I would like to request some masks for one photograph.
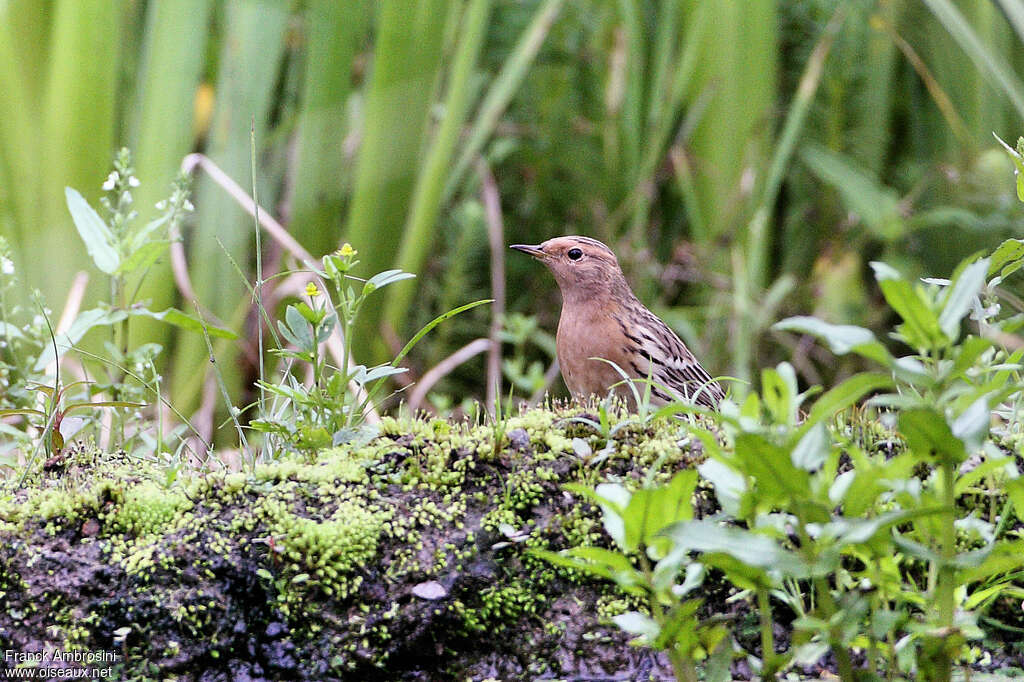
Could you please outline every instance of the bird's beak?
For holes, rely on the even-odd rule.
[[[545,258],[547,254],[542,249],[540,245],[512,244],[510,248],[527,254],[537,259],[541,259]]]

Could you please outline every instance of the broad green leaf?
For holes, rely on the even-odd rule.
[[[783,504],[793,499],[805,499],[810,488],[809,474],[793,465],[789,451],[774,444],[762,435],[751,433],[741,433],[735,439],[735,455],[744,472],[756,480],[756,492],[760,501],[767,503]]]
[[[965,268],[956,279],[950,289],[941,313],[939,317],[939,324],[946,336],[951,342],[955,342],[959,337],[961,321],[970,311],[974,301],[984,287],[989,263],[988,259],[981,259]]]
[[[146,243],[134,250],[120,263],[116,269],[116,273],[130,273],[139,270],[144,270],[152,266],[163,254],[167,252],[171,244],[171,240],[154,240]]]
[[[122,311],[95,308],[81,312],[65,333],[56,335],[55,340],[58,354],[62,356],[79,342],[86,333],[95,327],[113,324],[124,320],[128,314]],[[53,344],[47,343],[34,365],[35,371],[41,371],[55,360],[53,348]]]
[[[790,552],[781,548],[775,541],[766,536],[738,528],[719,524],[713,521],[700,520],[681,522],[664,531],[676,544],[676,551],[726,554],[749,566],[764,570],[778,570],[788,575],[800,575],[804,567],[798,558]]]
[[[796,399],[798,389],[795,372],[790,364],[784,362],[779,364],[777,368],[767,368],[762,371],[762,399],[765,406],[772,415],[777,423],[789,425],[795,423],[797,410]]]
[[[613,622],[623,630],[633,635],[644,637],[650,640],[656,639],[661,630],[660,626],[651,617],[636,611],[629,612],[617,615],[612,618]]]
[[[991,423],[991,412],[987,395],[976,400],[958,417],[953,421],[951,428],[952,434],[965,444],[968,449],[973,451],[980,447],[989,434]]]
[[[290,330],[283,320],[277,320],[277,326],[283,337],[290,343],[297,348],[301,348],[301,342]]]
[[[906,338],[908,344],[915,348],[935,348],[945,344],[946,338],[928,301],[906,280],[897,271],[883,263],[873,261],[871,265],[875,272],[876,279],[888,303],[904,320],[901,330]]]
[[[900,237],[905,229],[901,214],[898,196],[895,191],[881,184],[849,159],[820,146],[813,146],[804,149],[801,154],[803,160],[814,174],[822,181],[833,186],[840,194],[846,207],[861,218],[864,224],[871,232],[887,241]]]
[[[298,340],[298,346],[299,350],[309,353],[315,352],[315,346],[310,325],[297,307],[293,305],[289,305],[286,310],[285,319],[293,337]]]
[[[77,191],[70,187],[65,187],[65,194],[68,208],[77,230],[86,246],[88,252],[98,269],[107,274],[112,274],[117,270],[120,260],[115,244],[115,239],[113,233],[99,215]]]
[[[892,386],[893,381],[890,376],[879,373],[859,373],[842,382],[822,395],[814,404],[805,422],[805,429],[825,419],[830,419],[834,414],[851,406],[868,394],[878,390]]]
[[[414,274],[401,271],[397,269],[383,271],[368,279],[364,284],[363,291],[363,296],[398,281],[414,278]]]
[[[157,312],[142,308],[130,308],[128,313],[133,316],[150,318],[164,322],[180,328],[199,333],[203,332],[203,323],[198,319],[175,308],[169,308],[163,311]],[[229,329],[206,323],[206,331],[212,337],[231,339],[237,339],[238,335]]]
[[[698,473],[706,480],[713,484],[717,500],[727,514],[734,517],[739,516],[741,500],[746,491],[746,482],[743,476],[717,459],[707,459],[697,467]]]
[[[842,545],[853,545],[867,543],[880,532],[910,517],[914,512],[906,510],[898,510],[885,513],[871,519],[849,518],[851,517],[837,519],[825,525],[825,531]]]
[[[834,325],[814,317],[806,316],[797,316],[785,319],[774,324],[773,329],[798,332],[811,335],[821,339],[827,343],[831,351],[839,355],[849,353],[854,347],[877,341],[874,335],[870,330],[861,327],[849,325]]]
[[[864,328],[850,325],[833,325],[817,318],[806,316],[798,316],[785,319],[773,325],[773,329],[777,329],[808,334],[823,340],[834,354],[841,355],[852,352],[887,366],[891,365],[892,359],[887,349],[877,340],[872,332]]]
[[[1020,540],[998,542],[988,547],[988,551],[981,557],[981,561],[976,563],[972,566],[965,566],[965,570],[960,574],[959,579],[964,583],[980,581],[996,576],[1003,576],[1021,569],[1022,561],[1021,557],[1024,556],[1024,541]]]
[[[651,545],[656,534],[666,527],[676,522],[690,519],[694,516],[691,499],[697,483],[697,472],[691,469],[677,473],[667,485],[654,488],[642,488],[633,493],[623,513],[623,519],[625,523],[626,543],[628,547],[637,547],[640,543]]]
[[[803,437],[798,441],[791,454],[791,459],[794,465],[808,472],[815,472],[823,466],[830,449],[830,440],[828,432],[823,423],[818,423],[807,431]]]
[[[1024,239],[1015,239],[1011,238],[1004,241],[995,250],[989,258],[989,265],[987,276],[991,277],[997,274],[1002,274],[1005,267],[1011,264],[1019,264],[1024,258]],[[1024,175],[1018,171],[1018,181],[1020,182]],[[1024,201],[1024,197],[1020,200]]]
[[[898,417],[899,430],[906,440],[909,448],[919,456],[933,457],[950,464],[958,464],[966,458],[967,454],[963,442],[954,435],[942,414],[932,408],[919,407],[905,410]]]

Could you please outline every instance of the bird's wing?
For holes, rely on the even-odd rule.
[[[638,318],[632,326],[627,336],[638,348],[642,360],[629,368],[639,378],[651,377],[659,386],[652,387],[652,394],[666,402],[680,400],[699,404],[714,408],[724,396],[721,386],[708,374],[681,340],[665,323],[644,307]],[[668,396],[662,386],[673,394]]]

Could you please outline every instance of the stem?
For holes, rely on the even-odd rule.
[[[266,414],[266,400],[264,383],[266,379],[265,375],[263,333],[263,324],[259,312],[263,307],[262,291],[264,282],[263,276],[262,257],[261,228],[259,222],[259,207],[257,191],[255,151],[255,115],[251,118],[250,137],[250,159],[252,187],[253,209],[255,224],[256,270],[256,282],[254,294],[258,313],[256,317],[257,335],[257,348],[259,368],[259,413],[262,419]]]
[[[664,610],[655,592],[652,588],[653,582],[653,571],[646,554],[646,548],[642,543],[638,549],[641,569],[644,574],[649,596],[649,603],[653,619],[658,623],[659,630],[665,628],[666,622]],[[678,650],[674,642],[668,642],[665,650],[673,669],[673,674],[677,681],[692,682],[698,682],[696,668],[692,660]]]
[[[849,652],[842,643],[839,626],[830,624],[828,631],[829,644],[836,658],[839,675],[842,680],[853,682],[856,678],[855,672]],[[819,607],[826,622],[830,622],[839,610],[830,588],[827,578],[819,576],[813,579],[813,583]],[[812,564],[815,558],[813,551],[814,544],[806,529],[806,521],[801,517],[798,529],[801,547],[808,563]]]
[[[774,642],[772,628],[772,612],[768,590],[763,586],[759,586],[757,590],[758,608],[760,612],[761,625],[762,667],[762,679],[774,679],[777,667],[775,659]]]
[[[832,650],[836,657],[840,678],[849,682],[853,682],[856,678],[849,652],[842,644],[837,627],[831,626],[828,633]],[[819,603],[825,620],[830,620],[837,613],[838,609],[826,578],[820,577],[814,579],[815,590],[818,594]]]
[[[354,316],[350,317],[351,309],[350,302],[352,295],[351,288],[343,289],[344,279],[336,284],[341,302],[336,311],[342,332],[342,340],[343,350],[340,370],[345,378],[343,383],[346,397],[350,395],[349,386],[350,377],[349,370],[351,339],[351,323]],[[352,394],[348,413],[344,417],[345,427],[351,427],[353,420],[353,414],[357,407],[358,397]],[[348,401],[343,399],[343,405]]]
[[[946,509],[941,532],[941,563],[938,568],[935,595],[935,603],[938,626],[947,632],[954,626],[956,574],[952,562],[956,552],[955,509],[956,498],[954,487],[955,472],[953,462],[946,460],[941,463],[943,486],[943,503]],[[951,679],[952,662],[944,647],[944,652],[939,660],[936,681],[947,682]]]

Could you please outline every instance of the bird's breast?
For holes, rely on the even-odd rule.
[[[609,363],[592,358],[601,358],[615,363],[629,373],[626,350],[620,342],[622,333],[612,311],[597,310],[587,308],[562,308],[556,339],[557,352],[562,375],[569,390],[574,396],[585,397],[592,394],[606,395],[610,387],[623,379]]]

